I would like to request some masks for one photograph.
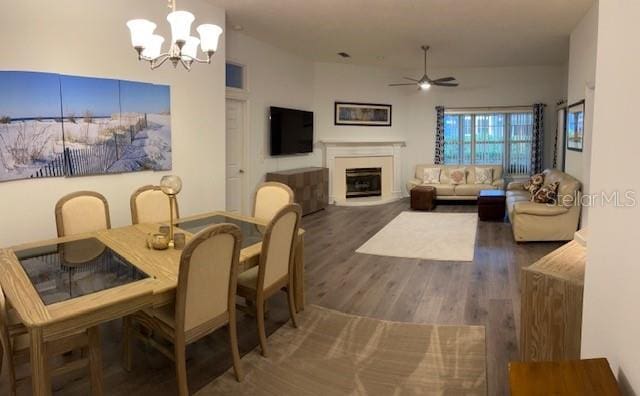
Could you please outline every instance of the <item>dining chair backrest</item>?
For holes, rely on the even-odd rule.
[[[258,287],[264,289],[268,288],[289,274],[292,270],[295,246],[301,214],[301,207],[297,204],[288,204],[278,211],[267,226],[263,240],[262,249],[258,273]]]
[[[89,191],[79,191],[67,195],[61,198],[57,203],[55,208],[55,212],[57,231],[59,237],[102,230],[111,228],[109,209],[108,203],[105,197],[97,192]]]
[[[146,223],[159,223],[169,221],[170,217],[169,197],[161,190],[159,186],[147,185],[136,190],[132,195],[130,199],[131,215],[133,224]],[[174,202],[174,218],[179,218],[177,198]]]
[[[223,315],[231,310],[235,310],[235,300],[239,255],[241,243],[241,230],[235,225],[226,223],[209,227],[195,235],[185,248],[181,256],[176,297],[176,330],[184,329],[185,332],[210,323]]]
[[[294,194],[290,187],[284,184],[277,182],[265,182],[258,187],[255,195],[253,217],[255,217],[268,222],[273,218],[278,211],[286,205],[294,203]]]

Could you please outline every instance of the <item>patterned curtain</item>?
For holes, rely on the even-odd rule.
[[[531,164],[531,172],[534,174],[542,172],[543,162],[543,149],[544,143],[543,139],[544,133],[544,118],[545,104],[541,103],[533,104],[533,132],[532,141]]]
[[[445,143],[444,136],[444,106],[436,106],[437,123],[435,145],[434,164],[440,164],[444,163],[444,147]]]

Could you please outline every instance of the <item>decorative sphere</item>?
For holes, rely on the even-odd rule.
[[[179,176],[173,175],[167,175],[162,177],[160,183],[160,187],[163,192],[168,195],[177,195],[181,190],[182,186],[182,182]]]

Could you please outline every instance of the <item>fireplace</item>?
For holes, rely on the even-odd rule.
[[[373,196],[381,196],[381,178],[382,168],[348,168],[346,171],[346,198],[364,197]]]

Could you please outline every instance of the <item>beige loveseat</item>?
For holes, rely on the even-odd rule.
[[[436,198],[439,200],[476,200],[479,192],[482,190],[493,189],[504,189],[503,170],[502,165],[436,165],[422,164],[416,166],[415,177],[407,182],[407,191],[411,191],[412,188],[418,185],[432,186],[436,188]],[[493,182],[490,184],[475,184],[475,167],[482,168],[493,168]],[[424,168],[441,168],[440,179],[440,183],[427,184],[423,183]],[[466,171],[466,183],[454,185],[450,183],[449,174],[450,170],[464,167]]]
[[[574,234],[578,227],[580,212],[580,195],[581,183],[573,177],[556,169],[548,169],[543,172],[545,185],[559,181],[557,202],[549,204],[531,202],[531,194],[523,188],[525,181],[519,182],[512,182],[508,184],[506,202],[508,214],[512,227],[513,234],[516,241],[564,241],[573,239]]]

